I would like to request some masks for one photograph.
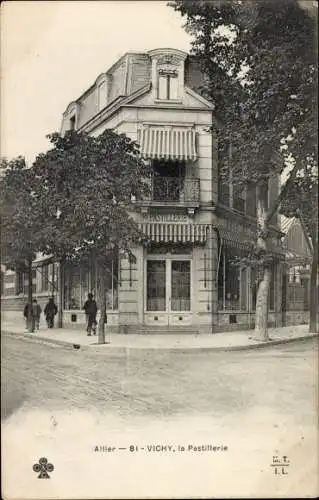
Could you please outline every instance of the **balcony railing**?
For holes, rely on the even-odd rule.
[[[200,184],[199,179],[195,178],[169,177],[162,177],[154,177],[152,181],[151,198],[148,199],[155,202],[167,202],[190,203],[194,202],[198,203],[200,199]]]

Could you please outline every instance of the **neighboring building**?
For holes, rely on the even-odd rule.
[[[97,136],[107,128],[126,135],[139,143],[143,158],[153,165],[152,194],[149,200],[136,200],[135,218],[152,242],[148,247],[133,248],[136,263],[121,258],[112,263],[113,274],[109,276],[108,313],[108,326],[115,331],[153,331],[161,329],[170,330],[209,332],[252,326],[254,322],[257,276],[251,269],[233,266],[233,259],[249,252],[255,236],[256,197],[253,187],[242,190],[231,182],[222,185],[219,174],[219,154],[216,136],[209,130],[215,122],[213,104],[202,97],[197,90],[203,78],[193,59],[180,50],[165,48],[142,53],[126,53],[107,71],[99,76],[93,85],[81,96],[69,105],[63,114],[61,133],[73,129]],[[92,291],[99,300],[99,271],[93,262],[82,266],[68,264],[63,271],[63,287],[57,286],[62,294],[64,324],[83,326],[85,319],[82,307],[88,292]],[[281,325],[282,252],[280,240],[281,234],[276,215],[272,222],[272,246],[275,259],[270,295],[270,324]],[[44,265],[39,272],[35,271],[35,292],[48,294],[52,289],[43,291],[44,283],[55,282],[57,264],[50,263]],[[7,274],[4,300],[13,303],[17,293],[23,294],[24,284],[18,276]],[[278,175],[274,177],[269,184],[269,204],[277,196],[279,187]]]
[[[301,224],[297,218],[288,218],[281,215],[281,230],[285,235],[283,238],[283,247],[285,251],[285,264],[283,278],[283,293],[282,306],[283,314],[282,321],[283,325],[289,325],[307,323],[309,322],[310,292],[310,277],[312,254]]]

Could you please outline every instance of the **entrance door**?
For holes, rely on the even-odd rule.
[[[146,299],[145,324],[164,325],[187,325],[191,324],[191,261],[187,259],[149,259],[146,263]]]

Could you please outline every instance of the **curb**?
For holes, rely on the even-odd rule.
[[[67,341],[38,336],[28,333],[17,333],[7,330],[3,330],[3,332],[23,339],[25,338],[37,341],[39,340],[46,343],[66,347],[75,350],[89,350],[95,352],[100,351],[101,348],[105,346],[110,346],[113,352],[126,352],[129,350],[146,350],[169,351],[184,353],[205,352],[221,352],[240,351],[261,349],[278,345],[305,341],[310,339],[319,338],[319,333],[314,333],[297,337],[280,339],[263,342],[256,342],[255,344],[235,345],[233,346],[199,347],[180,348],[176,347],[144,347],[132,346],[128,347],[124,346],[112,346],[112,344],[98,344],[84,345]]]
[[[36,341],[41,341],[47,344],[59,345],[60,346],[66,347],[70,349],[79,349],[84,350],[91,349],[91,346],[83,345],[67,341],[49,338],[41,336],[34,335],[29,333],[16,333],[12,331],[7,330],[3,330],[3,333],[9,334],[15,337],[23,339],[30,339]],[[74,346],[80,346],[76,348]]]

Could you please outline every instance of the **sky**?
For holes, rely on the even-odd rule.
[[[106,70],[127,51],[146,51],[161,47],[170,47],[188,51],[190,47],[190,39],[182,27],[184,20],[164,1],[109,1],[9,1],[2,3],[1,12],[1,156],[10,159],[19,155],[25,156],[28,163],[32,162],[38,153],[46,151],[49,145],[46,135],[60,129],[62,114],[70,102],[80,96],[95,80],[98,75]]]

